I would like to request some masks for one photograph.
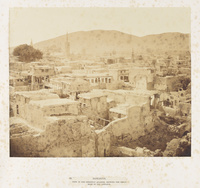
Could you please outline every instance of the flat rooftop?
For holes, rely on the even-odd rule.
[[[125,95],[128,94],[132,95],[145,96],[150,96],[154,94],[157,94],[158,92],[159,91],[151,90],[147,90],[136,89],[132,90],[102,90],[106,93],[107,92],[119,94]]]
[[[42,90],[37,90],[35,91],[29,91],[15,92],[16,95],[20,95],[26,98],[30,98],[32,100],[49,99],[59,99],[59,96],[57,94],[49,93],[48,91]]]
[[[112,112],[120,114],[127,115],[127,109],[132,106],[128,104],[121,104],[116,107],[110,109],[109,111]]]
[[[88,81],[84,80],[85,79],[78,78],[64,77],[57,77],[59,78],[54,78],[50,79],[50,82],[61,82],[67,84],[88,84]]]
[[[81,98],[88,99],[96,98],[100,97],[107,96],[107,95],[103,93],[93,92],[88,92],[90,93],[85,93],[77,95]]]
[[[79,72],[80,73],[76,72],[74,72],[70,74],[65,74],[65,76],[72,77],[72,78],[81,77],[86,77],[84,78],[93,77],[93,78],[96,77],[111,77],[113,76],[109,75],[110,74],[106,72],[104,73],[93,73]]]
[[[35,101],[31,101],[30,104],[36,105],[41,107],[52,106],[57,106],[69,104],[78,104],[78,102],[73,100],[68,99],[64,99],[58,98],[60,99],[50,99]]]

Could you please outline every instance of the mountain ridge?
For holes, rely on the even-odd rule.
[[[70,43],[70,52],[76,54],[85,52],[87,54],[95,54],[93,55],[108,53],[115,51],[118,53],[129,53],[133,49],[140,52],[149,51],[165,51],[176,50],[180,51],[185,50],[190,50],[190,34],[188,34],[177,32],[169,32],[158,34],[153,34],[139,37],[137,36],[125,33],[115,30],[92,30],[88,31],[81,31],[73,32],[68,34],[68,39]],[[43,41],[34,44],[34,47],[39,49],[43,51],[52,52],[65,52],[65,47],[66,35],[63,35]]]

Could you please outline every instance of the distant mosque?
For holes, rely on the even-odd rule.
[[[68,59],[70,59],[70,44],[68,40],[68,32],[66,35],[65,48],[65,57]]]

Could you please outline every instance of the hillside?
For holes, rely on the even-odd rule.
[[[176,51],[190,50],[190,34],[174,33],[165,33],[161,34],[144,36],[145,37],[139,37],[117,31],[109,30],[94,30],[92,31],[84,31],[76,32],[68,34],[69,41],[70,43],[70,47],[71,53],[77,54],[78,53],[82,53],[85,51],[86,54],[102,54],[109,53],[115,51],[120,54],[123,53],[130,53],[133,47],[136,52],[153,51],[171,51],[178,50]],[[34,47],[39,49],[43,51],[56,52],[61,52],[65,50],[65,45],[66,35],[64,35],[48,40],[44,41],[34,44]]]

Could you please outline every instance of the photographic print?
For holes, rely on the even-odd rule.
[[[10,112],[10,157],[191,157],[191,64],[190,31],[190,8],[82,8],[10,8],[9,29],[9,96],[10,102],[9,106]]]

